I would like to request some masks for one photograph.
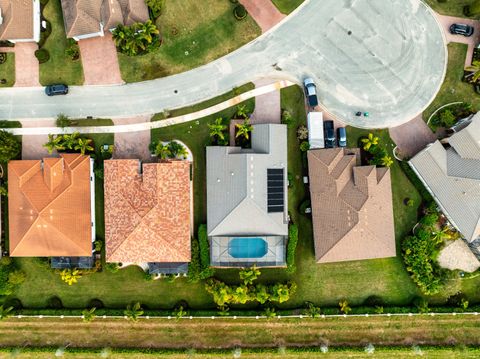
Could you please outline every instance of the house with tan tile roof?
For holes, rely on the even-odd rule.
[[[40,38],[40,0],[0,0],[0,40],[7,40],[11,42],[38,42]]]
[[[253,126],[251,138],[251,148],[243,148],[231,146],[209,146],[206,153],[207,175],[207,231],[210,244],[211,264],[217,267],[246,267],[254,265],[265,267],[285,266],[286,246],[288,235],[287,150],[287,130],[285,125],[275,124],[258,124]]]
[[[9,251],[11,257],[92,257],[92,243],[95,237],[95,229],[93,160],[88,156],[77,154],[63,154],[56,158],[46,158],[42,160],[22,160],[10,161],[8,165],[9,219]]]
[[[148,8],[143,0],[61,0],[66,34],[67,38],[72,38],[77,40],[100,36],[104,36],[104,31],[111,31],[120,24],[128,26],[138,22],[145,22],[149,20]]]
[[[390,257],[396,256],[396,249],[394,227],[390,170],[386,168],[376,168],[376,166],[360,166],[360,149],[351,149],[336,148],[312,150],[308,151],[309,180],[311,197],[312,217],[314,236],[315,256],[318,263],[324,263]]]
[[[139,264],[148,263],[150,273],[186,273],[191,257],[191,238],[192,192],[190,173],[190,162],[177,160],[165,162],[141,164],[139,160],[118,159],[104,161],[105,221],[106,262],[132,263]]]

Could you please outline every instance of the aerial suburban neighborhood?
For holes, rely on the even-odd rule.
[[[239,358],[324,358],[377,357],[478,358],[480,349],[480,0],[0,0],[0,358]]]

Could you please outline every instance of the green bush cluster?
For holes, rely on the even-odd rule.
[[[12,294],[16,287],[24,282],[26,278],[26,274],[21,270],[17,269],[10,257],[2,257],[0,261],[0,296],[7,296]]]
[[[0,55],[0,65],[6,62],[7,58],[7,53],[1,52]]]
[[[298,241],[298,226],[295,224],[291,224],[289,227],[289,237],[287,247],[287,256],[286,260],[287,264],[287,273],[292,274],[296,272],[295,257],[296,249]]]
[[[7,162],[12,159],[15,159],[20,154],[21,150],[21,144],[17,138],[9,132],[0,129],[0,162]]]
[[[72,61],[75,61],[79,59],[80,55],[80,51],[78,43],[74,40],[74,39],[71,38],[67,39],[67,46],[65,50],[65,55],[69,57]]]
[[[431,295],[438,293],[442,288],[445,281],[446,274],[446,270],[440,268],[436,262],[437,255],[443,244],[443,237],[437,236],[433,227],[438,221],[438,213],[429,213],[422,218],[415,234],[405,238],[402,244],[402,252],[407,271],[409,272],[413,280],[424,294]]]
[[[379,138],[372,133],[369,133],[368,136],[360,138],[360,142],[362,143],[363,150],[368,153],[368,162],[373,165],[384,167],[391,167],[394,162],[392,158],[388,153],[386,146],[380,142]]]
[[[50,154],[55,150],[62,152],[78,153],[84,154],[94,152],[93,140],[85,137],[81,137],[77,131],[71,134],[56,135],[48,134],[49,141],[42,146],[47,149]]]
[[[292,295],[296,292],[297,286],[295,282],[279,283],[271,284],[267,285],[263,284],[253,284],[260,274],[260,271],[254,267],[251,268],[240,272],[240,277],[244,282],[243,284],[236,286],[229,285],[215,278],[208,279],[205,285],[206,291],[213,296],[214,302],[221,308],[229,304],[243,304],[254,301],[263,304],[267,302],[275,302],[282,303],[289,300]],[[253,273],[250,275],[245,275],[248,273]]]
[[[119,51],[129,56],[133,56],[145,54],[156,50],[160,45],[159,31],[155,24],[149,19],[146,23],[135,23],[129,26],[118,25],[112,33],[114,41]]]
[[[198,234],[198,241],[196,238],[192,238],[191,245],[191,261],[189,264],[188,274],[190,282],[195,282],[212,277],[215,271],[214,268],[210,267],[210,260],[209,245],[206,224],[199,225]]]
[[[156,18],[160,16],[164,7],[165,3],[165,0],[145,0],[145,3],[151,11],[152,14],[154,18]]]
[[[465,118],[474,113],[472,104],[468,103],[463,103],[459,104],[453,105],[436,113],[431,119],[429,124],[431,128],[435,131],[439,127],[451,128],[459,119]]]
[[[36,50],[34,54],[40,64],[47,62],[50,59],[50,55],[47,49],[43,48],[39,48],[41,49]]]

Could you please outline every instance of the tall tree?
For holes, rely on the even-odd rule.
[[[237,130],[236,138],[243,137],[247,140],[249,139],[249,133],[251,133],[253,129],[253,127],[250,123],[250,122],[249,118],[246,118],[243,123],[239,124],[236,124]]]
[[[181,144],[175,141],[172,141],[168,143],[168,149],[170,152],[170,157],[173,158],[184,158],[184,159],[188,156],[188,152],[185,147]]]
[[[77,143],[74,147],[75,150],[80,150],[80,153],[83,155],[87,152],[93,151],[95,149],[89,144],[91,144],[93,140],[92,139],[84,138],[78,138]]]
[[[216,118],[214,122],[210,124],[208,124],[208,126],[210,130],[210,137],[215,138],[217,138],[223,141],[225,138],[224,131],[226,131],[227,127],[227,126],[223,124],[223,120],[221,117],[217,118]]]
[[[21,149],[21,145],[15,136],[8,132],[0,129],[0,162],[7,162],[12,159],[16,158],[20,153]]]
[[[379,138],[373,135],[373,133],[369,133],[367,137],[366,138],[362,138],[361,141],[364,145],[363,144],[363,149],[366,151],[371,151],[379,142]]]
[[[168,145],[164,145],[162,142],[158,143],[155,149],[155,153],[157,157],[161,160],[165,160],[171,157],[171,152]]]

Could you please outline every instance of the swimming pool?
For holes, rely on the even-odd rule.
[[[237,237],[230,240],[228,244],[228,251],[229,255],[235,258],[261,258],[267,254],[268,247],[267,242],[263,239],[259,237]]]

